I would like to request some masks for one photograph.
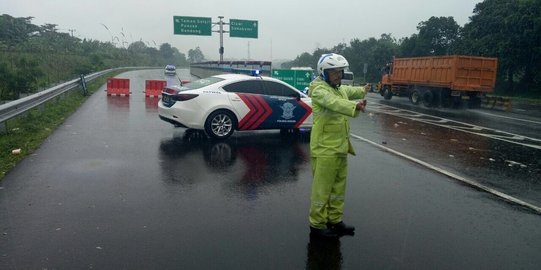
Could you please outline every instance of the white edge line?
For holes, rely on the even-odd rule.
[[[504,116],[496,114],[488,113],[489,112],[478,111],[477,113],[493,116],[503,118],[514,120],[520,121],[533,123],[537,124],[541,124],[541,122],[537,121],[530,120],[526,119],[515,118],[515,117]]]
[[[496,190],[488,187],[479,183],[457,175],[445,170],[432,165],[428,163],[407,155],[397,151],[374,142],[360,136],[354,134],[350,134],[351,137],[355,138],[370,144],[384,150],[426,167],[432,170],[464,183],[471,186],[489,193],[508,201],[534,210],[537,214],[541,214],[541,208],[534,205],[526,202],[519,199]]]
[[[407,116],[400,114],[395,114],[382,110],[373,110],[376,112],[385,113],[396,117],[400,117],[406,119],[419,122],[447,128],[472,134],[486,137],[507,142],[533,148],[541,149],[541,146],[526,144],[514,141],[507,140],[502,138],[502,135],[496,135],[486,134],[475,132],[470,131],[462,127],[460,128],[450,125],[444,125],[437,122],[437,120],[434,121],[430,120],[414,118],[408,118]],[[541,141],[540,139],[530,137],[511,133],[475,125],[453,120],[448,120],[448,122],[452,122],[470,126],[473,128],[480,128],[483,130],[492,131],[512,136],[513,137],[517,137],[517,136],[522,138],[527,139],[534,141]],[[435,116],[425,115],[428,116],[433,117]],[[445,119],[444,117],[439,119]]]
[[[376,112],[380,112],[408,119],[417,121],[431,124],[438,125],[437,122],[443,119],[448,121],[445,123],[458,123],[462,125],[481,128],[484,130],[492,131],[500,133],[514,136],[518,136],[530,139],[534,141],[540,141],[540,139],[530,137],[523,135],[516,134],[500,130],[489,128],[468,123],[454,120],[440,117],[438,116],[433,116],[404,109],[399,109],[409,113],[411,112],[434,118],[440,119],[440,120],[420,119],[415,119],[409,118],[405,115],[401,114],[394,114],[384,111],[387,108],[383,108],[383,110],[379,110],[375,110]],[[393,108],[395,108],[391,106],[382,104],[377,104],[381,107],[383,106]],[[449,124],[445,126],[450,126]]]

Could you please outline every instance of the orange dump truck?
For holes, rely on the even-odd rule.
[[[387,101],[394,96],[409,97],[410,101],[416,105],[420,102],[427,107],[439,106],[446,107],[459,107],[463,100],[466,100],[470,108],[476,108],[480,106],[481,98],[488,92],[494,91],[497,67],[497,58],[492,58],[471,56],[452,55],[448,56],[440,56],[405,58],[394,58],[393,62],[386,65],[382,70],[382,79],[378,87],[379,92]]]

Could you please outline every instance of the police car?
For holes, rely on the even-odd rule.
[[[269,77],[256,77],[240,74],[222,74],[198,80],[179,86],[175,85],[166,87],[162,92],[162,97],[158,105],[159,118],[180,127],[202,130],[209,136],[216,139],[225,139],[232,135],[234,131],[276,129],[285,130],[305,128],[311,128],[313,123],[311,104],[311,99],[306,95],[282,81]]]

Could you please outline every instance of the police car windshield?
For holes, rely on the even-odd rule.
[[[181,91],[182,90],[190,90],[197,89],[211,85],[221,81],[224,80],[224,79],[216,77],[209,77],[201,79],[182,85]]]

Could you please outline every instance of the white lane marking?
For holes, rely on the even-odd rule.
[[[505,116],[494,114],[489,113],[480,111],[475,113],[483,114],[491,116],[503,118],[520,121],[532,123],[539,124],[541,124],[541,121],[538,121],[523,119],[513,117]],[[523,111],[525,111],[524,109]]]
[[[401,111],[408,112],[412,112],[407,110],[402,109],[396,113],[388,111],[397,109],[388,105],[376,104],[381,108],[373,110],[375,111],[399,117],[424,123],[431,124],[472,134],[490,138],[499,140],[524,146],[539,149],[541,149],[541,145],[530,144],[509,140],[516,138],[521,138],[521,140],[529,140],[534,142],[541,143],[541,139],[534,138],[516,134],[484,127],[471,124],[463,122],[452,120],[446,120],[445,123],[457,123],[465,126],[464,127],[460,127],[449,124],[440,124],[443,118],[438,117],[429,115],[422,115],[428,117],[435,119],[436,120],[417,118],[411,116],[400,112]],[[482,131],[487,131],[500,134],[489,134],[477,132],[470,131],[467,129]]]
[[[481,184],[477,182],[455,174],[440,168],[418,159],[397,151],[379,144],[357,135],[350,133],[350,136],[370,144],[374,146],[411,161],[421,165],[439,173],[466,184],[494,195],[503,199],[533,210],[538,214],[541,214],[541,207],[536,206],[514,197],[501,192],[494,189]]]

